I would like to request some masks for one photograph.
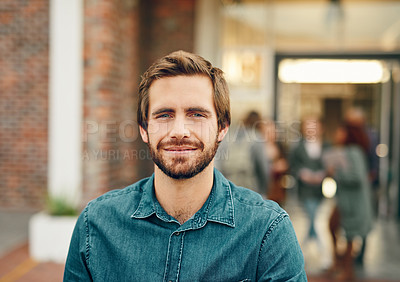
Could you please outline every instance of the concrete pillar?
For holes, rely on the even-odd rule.
[[[220,12],[220,2],[212,0],[197,0],[196,3],[195,32],[194,37],[194,52],[202,56],[208,60],[214,65],[219,65],[220,63],[218,56],[220,48],[220,21],[221,17]]]
[[[49,94],[49,159],[48,182],[48,191],[50,195],[63,197],[76,204],[78,203],[81,196],[82,177],[81,140],[82,109],[83,91],[83,11],[83,0],[50,0],[50,49]]]

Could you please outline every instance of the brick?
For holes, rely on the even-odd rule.
[[[47,184],[47,132],[48,74],[48,27],[49,5],[48,1],[15,1],[7,0],[0,3],[0,87],[1,95],[0,118],[0,155],[1,159],[0,166],[0,183],[4,183],[0,186],[0,208],[6,207],[10,209],[30,210],[43,208],[42,196]]]

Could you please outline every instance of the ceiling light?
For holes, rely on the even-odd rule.
[[[386,81],[388,77],[386,70],[380,61],[374,60],[350,60],[306,59],[284,59],[279,65],[279,71],[278,75],[280,80],[285,83],[378,83]]]

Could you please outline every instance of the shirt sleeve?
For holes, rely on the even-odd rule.
[[[86,207],[79,217],[75,226],[71,240],[68,254],[64,272],[64,277],[63,281],[66,282],[72,281],[76,282],[81,281],[93,281],[88,267],[89,251],[89,234],[87,216],[87,211],[88,207]]]
[[[307,281],[304,265],[304,258],[291,222],[288,215],[285,213],[279,216],[270,226],[264,237],[260,251],[258,266],[257,281]]]

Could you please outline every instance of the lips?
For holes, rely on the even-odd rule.
[[[198,150],[202,150],[204,149],[204,145],[202,142],[198,141],[191,141],[193,142],[187,141],[184,142],[180,141],[170,141],[168,142],[162,142],[158,144],[157,149],[160,150],[164,150],[168,152],[189,152]]]
[[[164,150],[169,151],[176,152],[174,151],[178,152],[191,151],[197,150],[197,148],[196,147],[180,146],[175,146],[173,147],[168,147],[164,148]]]

